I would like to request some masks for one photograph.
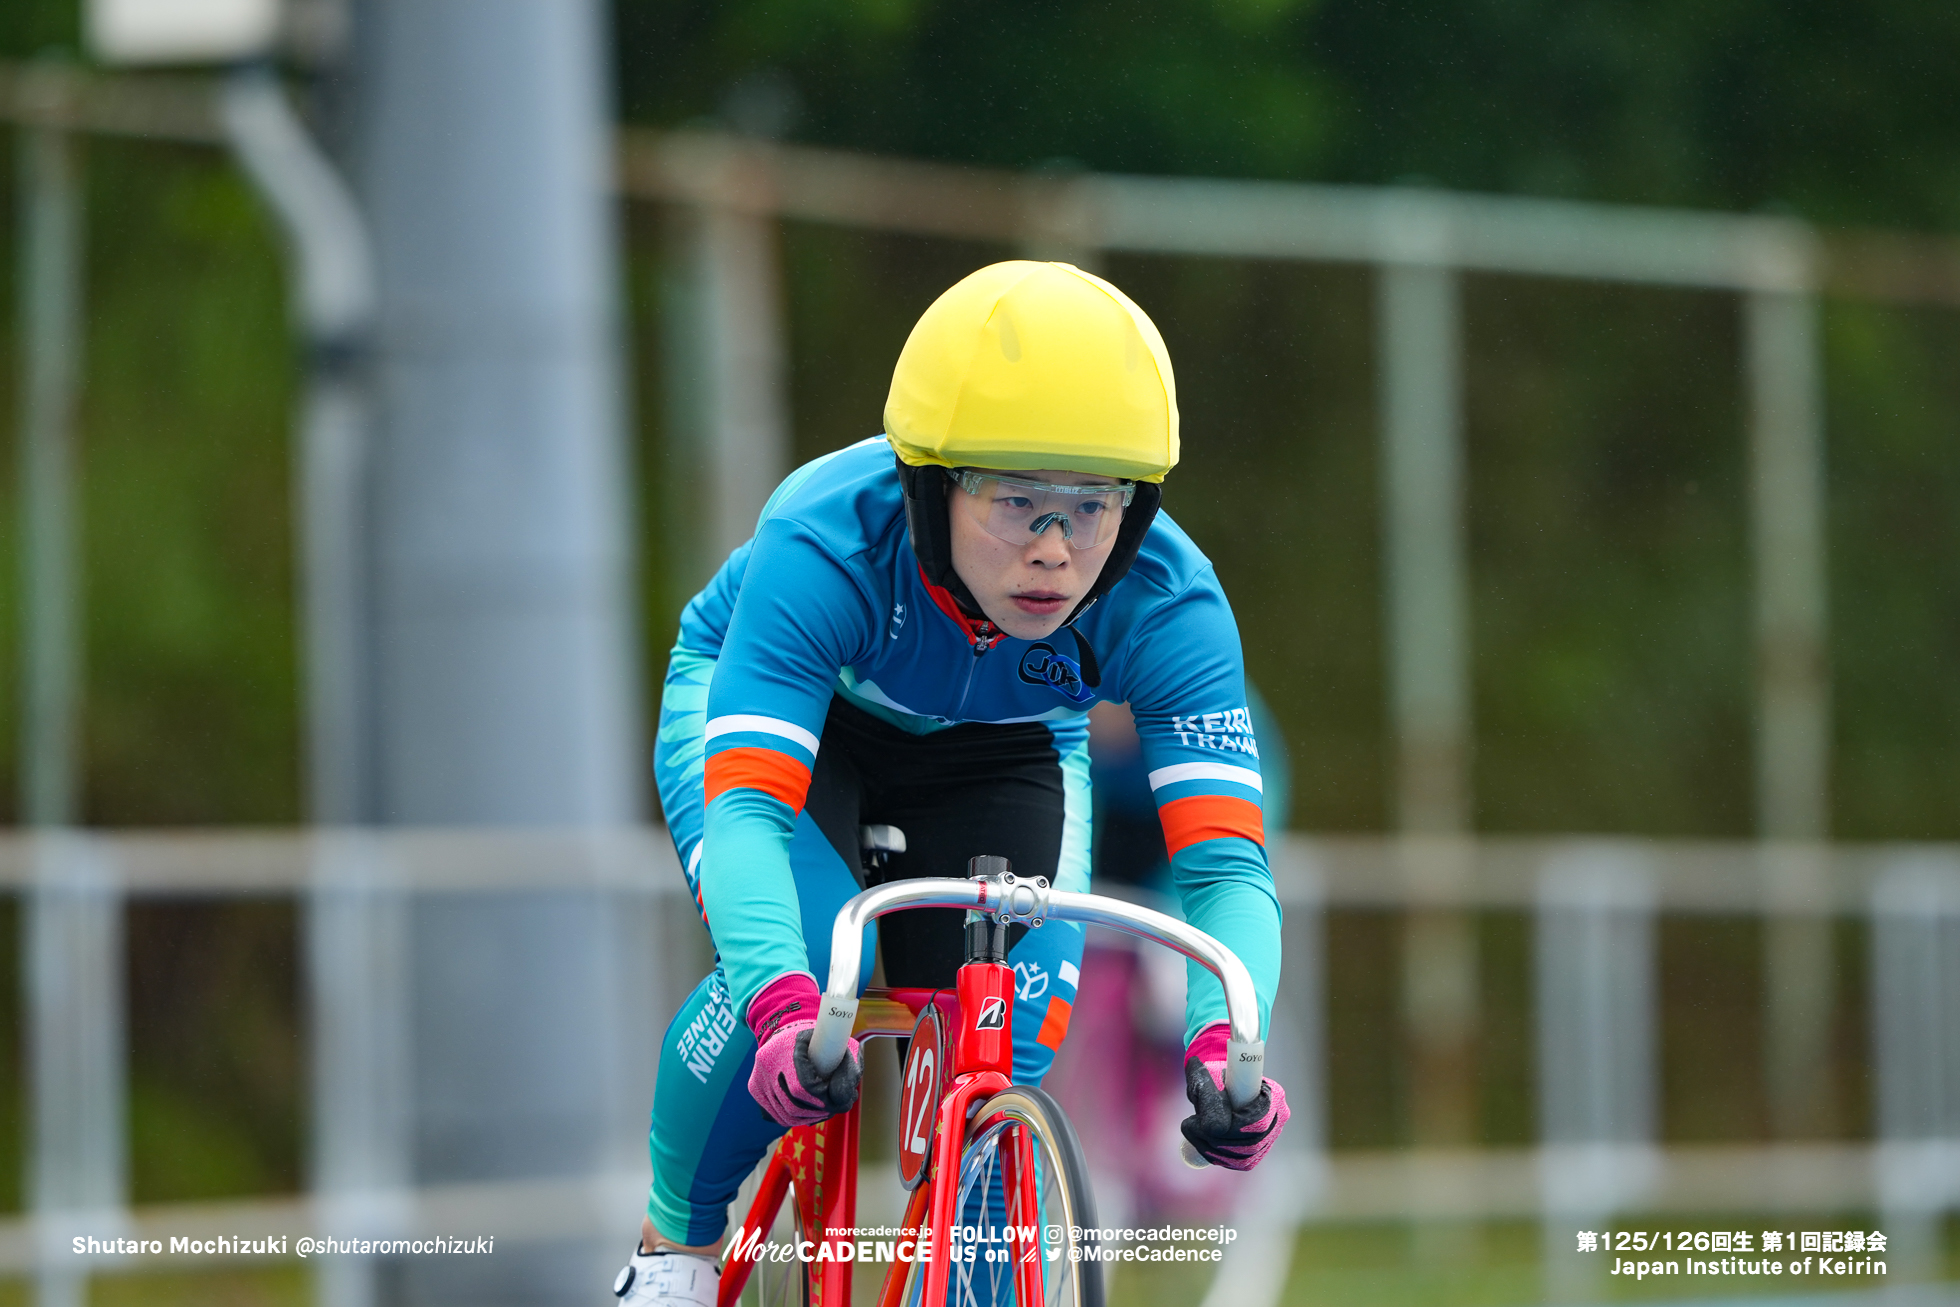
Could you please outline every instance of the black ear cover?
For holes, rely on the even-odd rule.
[[[911,466],[894,459],[901,480],[909,538],[929,584],[946,589],[972,617],[982,616],[982,609],[953,568],[948,497],[955,485],[946,468],[937,465]]]
[[[915,553],[930,583],[943,586],[951,570],[950,523],[946,501],[950,482],[945,468],[935,465],[915,467],[895,459],[904,494],[904,505],[909,536]]]

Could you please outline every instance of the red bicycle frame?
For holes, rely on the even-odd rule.
[[[954,993],[921,989],[867,989],[861,997],[853,1033],[859,1038],[911,1036],[920,1012],[936,1001],[954,1031],[952,1073],[939,1101],[927,1173],[909,1197],[878,1307],[901,1307],[914,1268],[924,1274],[922,1304],[942,1304],[946,1299],[953,1253],[960,1154],[970,1134],[988,1123],[969,1119],[980,1104],[1012,1083],[1014,974],[1003,962],[971,961],[960,967]],[[736,1233],[719,1286],[719,1307],[733,1307],[753,1271],[756,1245],[766,1237],[786,1196],[793,1191],[799,1227],[805,1234],[796,1252],[809,1245],[810,1307],[849,1307],[858,1246],[874,1243],[854,1237],[860,1112],[855,1106],[821,1124],[791,1129],[780,1141],[764,1172],[759,1190]],[[1033,1151],[1025,1130],[1011,1126],[1003,1148],[1001,1175],[1009,1196],[1008,1224],[1029,1227],[1038,1220]],[[1023,1307],[1038,1307],[1043,1298],[1043,1268],[1038,1244],[1012,1246],[1016,1295]]]

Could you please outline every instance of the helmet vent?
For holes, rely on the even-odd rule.
[[[1019,363],[1022,357],[1022,348],[1011,317],[1003,313],[999,319],[999,341],[1002,354],[1009,363]]]

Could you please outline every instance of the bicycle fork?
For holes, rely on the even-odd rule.
[[[926,1264],[922,1304],[945,1303],[960,1214],[957,1208],[961,1155],[967,1136],[968,1119],[981,1102],[1011,1085],[1013,1057],[1012,1015],[1016,978],[1005,962],[1007,923],[971,911],[966,926],[965,962],[955,979],[961,1018],[954,1045],[953,1084],[941,1105],[930,1179],[932,1194],[929,1222],[933,1256]],[[1012,1220],[1022,1206],[1019,1184],[1010,1180],[1008,1212]],[[1010,1156],[1018,1157],[1027,1144],[1021,1132],[1013,1131],[1020,1144]],[[1022,1293],[1023,1304],[1039,1304],[1039,1287],[1031,1299]],[[1024,1174],[1032,1179],[1031,1163]],[[1005,860],[974,859],[978,863]]]

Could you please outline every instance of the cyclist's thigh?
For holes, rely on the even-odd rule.
[[[1007,857],[1018,875],[1058,877],[1061,861],[1072,856],[1065,833],[1073,805],[1075,782],[1044,727],[1030,724],[1007,727],[960,727],[859,757],[865,776],[865,820],[893,823],[906,832],[907,852],[891,862],[887,877],[966,876],[968,858],[983,853]],[[1015,1080],[1039,1084],[1065,1031],[1081,962],[1083,931],[1073,923],[1053,922],[1034,932],[1017,926],[1010,933],[1009,963],[1016,971]],[[893,985],[950,986],[964,955],[961,912],[911,912],[886,921],[882,941],[886,980]]]
[[[1014,1081],[1022,1084],[1039,1085],[1051,1067],[1055,1054],[1068,1030],[1083,954],[1085,928],[1077,922],[1051,921],[1027,934],[1009,949],[1008,961],[1015,971],[1016,1001],[1013,1016],[1014,1048]]]

